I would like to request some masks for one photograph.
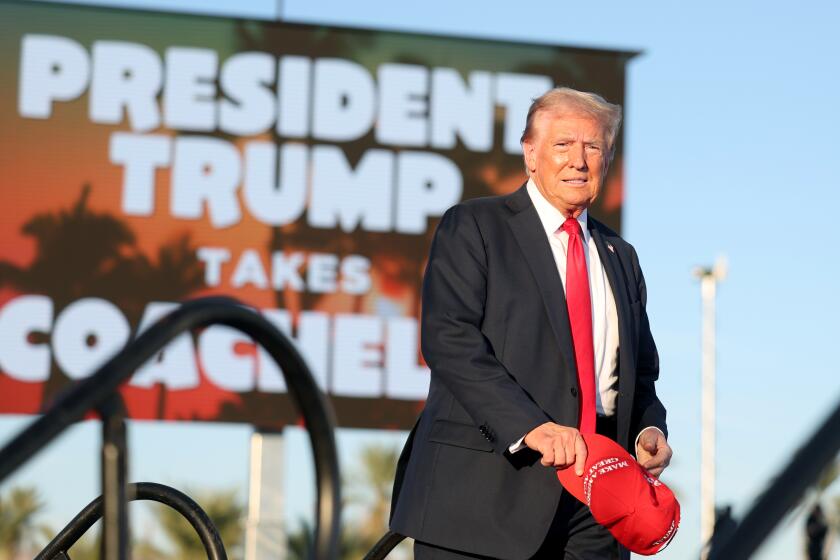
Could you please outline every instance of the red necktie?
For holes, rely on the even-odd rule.
[[[580,390],[580,410],[579,429],[581,433],[594,433],[596,429],[596,406],[592,316],[589,283],[581,227],[576,219],[568,217],[561,227],[569,235],[567,253],[566,280],[566,298],[578,375]]]

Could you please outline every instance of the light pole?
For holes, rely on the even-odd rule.
[[[256,429],[251,437],[248,515],[246,522],[245,549],[245,560],[256,560],[283,559],[287,556],[286,536],[284,522],[284,484],[283,466],[284,436],[282,431],[271,431]]]
[[[700,514],[702,551],[701,556],[703,560],[707,559],[709,542],[713,533],[715,521],[715,436],[716,432],[715,399],[715,304],[717,283],[725,279],[727,272],[727,263],[725,257],[719,257],[713,267],[696,267],[692,274],[700,279],[702,306],[702,377],[701,418],[701,510]]]

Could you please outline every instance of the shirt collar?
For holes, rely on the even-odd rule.
[[[565,221],[566,217],[543,196],[530,177],[527,183],[527,191],[534,205],[546,234],[549,238],[555,234]],[[587,225],[588,210],[584,209],[577,219],[581,227],[584,238],[584,243],[588,244],[590,235]]]

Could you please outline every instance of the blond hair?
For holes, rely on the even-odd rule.
[[[622,109],[620,105],[609,103],[601,96],[595,93],[578,91],[567,87],[558,87],[550,90],[533,101],[527,115],[525,128],[519,142],[523,143],[532,136],[535,116],[541,111],[550,111],[580,113],[588,115],[596,119],[603,127],[605,132],[609,156],[608,161],[612,161],[615,151],[615,143],[622,118]]]

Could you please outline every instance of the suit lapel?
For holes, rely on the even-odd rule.
[[[535,279],[539,287],[549,320],[559,348],[572,379],[577,383],[577,374],[566,303],[561,280],[549,243],[536,210],[532,203],[524,186],[509,197],[508,206],[516,213],[509,218],[508,223]]]
[[[617,253],[617,249],[605,239],[594,221],[590,217],[588,228],[595,242],[601,261],[606,273],[615,302],[619,326],[619,386],[620,394],[633,395],[635,382],[635,362],[633,338],[632,315],[623,277],[620,273],[622,267]],[[618,398],[619,429],[629,425],[631,401],[629,398]]]
[[[624,284],[618,272],[621,266],[618,260],[618,256],[615,252],[615,247],[604,239],[602,233],[590,217],[588,221],[588,228],[597,248],[600,259],[605,270],[616,305],[619,324],[619,330],[620,342],[629,340],[630,334],[629,330],[631,313]]]

